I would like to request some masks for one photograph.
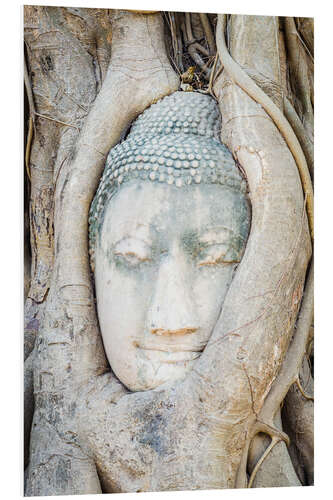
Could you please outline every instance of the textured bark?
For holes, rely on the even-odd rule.
[[[290,64],[291,80],[295,98],[295,106],[298,112],[301,117],[310,140],[313,142],[313,68],[311,68],[313,62],[313,58],[305,46],[297,30],[294,18],[286,17],[285,23],[286,42]]]
[[[58,148],[57,157],[61,158],[56,175],[54,218],[56,256],[43,324],[35,345],[34,384],[35,408],[31,439],[29,470],[26,495],[100,492],[94,462],[82,450],[77,438],[75,411],[78,386],[86,382],[92,374],[104,373],[107,367],[96,319],[89,268],[87,246],[87,213],[108,151],[119,139],[123,131],[135,117],[155,100],[177,89],[178,80],[170,66],[165,53],[163,35],[163,24],[159,14],[145,17],[139,15],[115,12],[113,16],[112,59],[103,85],[86,120],[69,133],[66,138],[66,148]],[[74,63],[69,65],[74,71],[74,76],[86,78],[85,72]],[[46,17],[52,17],[53,12],[59,13],[58,9],[45,9]],[[74,81],[75,88],[82,91],[84,84]],[[73,152],[73,146],[80,127],[82,129]],[[69,53],[79,52],[71,47]],[[95,96],[95,85],[90,85],[93,91]]]
[[[302,18],[300,17],[295,19],[296,26],[301,36],[304,43],[305,47],[313,58],[314,56],[314,18]]]
[[[303,483],[312,485],[314,481],[314,464],[313,460],[314,450],[314,404],[312,399],[314,395],[313,379],[311,375],[309,363],[306,357],[304,357],[300,374],[300,384],[304,391],[306,398],[301,392],[297,384],[293,384],[284,400],[283,413],[285,428],[291,439],[290,453],[296,471]]]
[[[100,13],[107,20],[107,12],[103,10],[89,9],[75,9],[73,14],[66,9],[48,7],[25,6],[24,12],[25,40],[29,74],[33,97],[33,105],[36,115],[29,109],[34,120],[33,139],[30,156],[29,168],[31,179],[30,208],[32,265],[31,272],[31,284],[25,308],[25,358],[31,353],[41,320],[44,302],[50,286],[50,278],[53,267],[54,243],[53,225],[54,209],[54,192],[59,172],[75,141],[80,127],[96,95],[95,68],[99,68],[94,34],[88,25],[95,23],[95,17]],[[78,38],[84,34],[85,45],[82,47]],[[97,38],[101,38],[103,27],[101,23]],[[110,53],[110,42],[104,52]]]
[[[310,174],[313,179],[314,161],[314,150],[313,143],[310,138],[302,122],[297,114],[295,110],[287,98],[284,98],[284,112],[298,139],[302,147],[304,154],[306,158]]]
[[[33,357],[31,354],[25,362],[24,371],[24,467],[26,468],[29,462],[29,452],[30,434],[31,426],[34,410],[33,380]]]
[[[80,128],[96,95],[97,88],[110,56],[110,43],[107,39],[108,12],[104,10],[90,9],[70,9],[48,7],[25,6],[24,15],[25,39],[29,78],[33,97],[32,107],[29,111],[34,120],[33,137],[29,165],[31,179],[30,200],[30,225],[32,260],[30,291],[25,306],[25,360],[34,348],[43,317],[53,267],[54,245],[53,221],[54,217],[54,195],[59,173],[66,158],[69,154],[77,137]],[[29,364],[25,380],[25,401],[31,400],[33,389]],[[25,443],[29,442],[32,413],[29,409],[26,414],[25,433]],[[95,38],[104,42],[95,43]],[[28,408],[33,408],[33,399]]]
[[[97,320],[87,247],[88,211],[109,151],[125,134],[132,121],[153,102],[178,89],[179,80],[167,57],[162,15],[108,10],[25,6],[25,36],[28,67],[36,115],[33,140],[30,157],[31,187],[30,201],[31,285],[25,307],[25,430],[26,496],[133,491],[151,491],[245,487],[247,471],[250,475],[269,442],[265,434],[284,439],[286,429],[291,439],[290,459],[285,442],[278,443],[264,461],[253,482],[254,487],[308,484],[313,480],[313,460],[312,401],[307,401],[293,385],[284,402],[282,430],[278,409],[298,369],[301,347],[290,377],[284,370],[293,354],[294,327],[301,301],[311,247],[301,182],[295,161],[281,133],[262,107],[237,86],[224,69],[214,86],[222,115],[222,140],[230,149],[247,177],[252,205],[252,227],[245,255],[238,267],[215,330],[194,370],[182,381],[153,391],[130,393],[113,375],[106,360]],[[229,34],[231,55],[283,112],[285,90],[289,87],[283,34],[277,18],[231,16]],[[207,36],[206,51],[214,51],[210,33],[215,17],[190,16],[194,37]],[[311,26],[300,18],[295,23],[312,53]],[[311,93],[311,73],[307,59],[307,69],[295,76],[295,82],[307,75],[303,104]],[[307,137],[293,114],[302,147],[305,152],[312,120],[307,120]],[[188,50],[180,44],[182,14],[174,15],[178,48]],[[304,364],[300,382],[308,393],[311,383]],[[283,396],[274,398],[275,382],[285,379]]]
[[[239,369],[243,368],[246,372],[251,390],[253,412],[258,415],[271,385],[279,370],[293,332],[293,327],[302,294],[303,284],[311,250],[307,226],[304,216],[304,205],[301,185],[295,162],[283,138],[264,110],[231,80],[225,70],[215,87],[222,114],[222,139],[233,153],[246,173],[249,184],[252,207],[252,227],[245,254],[227,297],[222,316],[225,331],[239,333],[245,340],[238,347],[242,362]],[[262,38],[262,29],[257,29],[260,25],[260,19],[244,16],[232,16],[229,30],[231,54],[241,66],[260,68],[263,75],[279,84],[280,78],[278,59],[277,22],[276,18],[267,18],[264,24],[265,30],[275,30],[276,36]],[[258,50],[246,52],[244,48],[253,44]],[[279,327],[286,333],[281,338]],[[237,353],[228,357],[237,360]],[[264,64],[268,56],[270,63]],[[245,33],[244,38],[238,33]]]

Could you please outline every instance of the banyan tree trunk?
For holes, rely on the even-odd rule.
[[[282,131],[262,105],[242,89],[223,51],[225,20],[220,18],[216,28],[216,43],[222,70],[213,87],[222,115],[221,139],[228,147],[248,179],[252,208],[252,224],[246,251],[228,293],[222,313],[207,346],[196,367],[182,383],[160,391],[129,393],[111,372],[104,354],[97,318],[87,249],[88,211],[109,151],[121,138],[133,120],[151,104],[179,88],[180,80],[168,59],[163,14],[87,9],[25,6],[26,84],[31,119],[27,143],[30,202],[31,281],[25,308],[25,438],[26,496],[41,495],[245,487],[250,486],[283,486],[303,484],[313,476],[311,416],[311,400],[302,405],[302,394],[292,384],[298,381],[312,318],[312,270],[303,289],[311,253],[307,189],[299,169],[300,161]],[[287,51],[278,18],[231,16],[228,27],[229,51],[241,70],[260,86],[282,115],[288,86],[286,70]],[[298,135],[307,144],[312,121],[309,99],[311,83],[309,76],[302,98],[305,121]],[[287,393],[285,419],[294,450],[289,454],[286,444],[288,438],[282,430],[279,408]],[[302,429],[295,430],[290,413],[293,405],[302,417],[307,412]],[[257,471],[256,464],[268,446],[263,435],[270,436],[275,447]],[[208,51],[214,52],[215,40],[203,16],[202,29],[208,33]],[[295,54],[291,31],[295,26],[288,21],[286,43]],[[306,445],[297,438],[304,427],[308,430]],[[300,460],[305,462],[307,480],[299,471]],[[302,303],[302,307],[296,330],[294,326]],[[311,147],[303,154],[311,156]]]

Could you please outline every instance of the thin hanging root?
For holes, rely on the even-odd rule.
[[[199,43],[197,42],[194,43],[190,45],[192,45],[199,51],[203,54],[208,57],[209,55],[209,54],[208,50]]]
[[[299,374],[296,380],[296,384],[303,397],[308,400],[314,401],[314,398],[310,395],[305,392],[301,384],[299,376]]]
[[[208,44],[209,50],[210,55],[212,55],[216,52],[216,48],[214,36],[211,27],[207,14],[203,13],[199,13],[200,20],[205,33],[206,39]]]
[[[175,17],[176,30],[177,46],[178,46],[177,61],[179,67],[180,73],[184,73],[183,56],[183,42],[181,30],[180,13],[178,13]]]
[[[174,14],[170,12],[167,13],[167,18],[169,25],[171,36],[172,43],[173,55],[172,61],[174,64],[175,68],[178,72],[180,75],[180,72],[177,59],[179,50],[178,47],[178,40],[176,35],[175,28]]]
[[[214,78],[217,64],[218,58],[218,53],[216,53],[216,54],[210,76],[208,88],[208,93],[214,97],[213,90]]]
[[[169,27],[171,37],[172,49],[172,53],[169,53],[169,56],[172,62],[174,70],[178,72],[180,76],[182,73],[181,69],[182,65],[179,57],[180,53],[179,39],[178,39],[176,31],[177,31],[174,13],[170,12],[164,13],[164,17]]]
[[[27,140],[25,155],[25,162],[26,170],[28,177],[31,183],[30,163],[30,156],[31,148],[33,137],[33,133],[34,125],[32,116],[30,116],[29,119],[29,126]]]
[[[69,124],[67,123],[50,117],[46,115],[45,115],[35,112],[35,116],[42,117],[40,118],[46,119],[50,121],[52,121],[65,126],[73,128],[79,131],[81,130],[76,126],[71,124]]]
[[[190,55],[193,60],[201,69],[206,79],[209,80],[211,70],[198,53],[197,50],[199,50],[206,55],[210,55],[209,54],[204,47],[203,47],[194,39],[192,29],[190,13],[185,13],[185,26],[183,25],[182,27],[185,39],[188,47],[188,51]]]
[[[262,421],[258,420],[255,424],[251,436],[251,440],[259,433],[263,433],[271,437],[271,442],[256,464],[252,472],[248,483],[247,488],[251,488],[254,480],[259,469],[262,464],[273,448],[277,443],[281,441],[285,442],[289,447],[290,443],[290,439],[288,435],[273,426]]]
[[[224,33],[226,25],[226,16],[218,14],[216,37],[218,51],[221,63],[225,68],[231,79],[245,92],[253,99],[258,102],[272,119],[286,142],[296,162],[301,180],[306,201],[309,226],[312,242],[314,237],[314,221],[313,192],[312,183],[304,153],[294,132],[288,121],[275,104],[246,73],[231,56],[226,45]]]
[[[270,444],[258,461],[256,465],[251,474],[248,484],[247,488],[251,488],[257,473],[259,469],[262,464],[274,447],[278,442],[282,441],[281,437],[273,436]]]
[[[29,104],[29,108],[30,114],[34,120],[35,109],[33,97],[30,80],[28,72],[26,62],[24,57],[24,82],[27,94]]]
[[[261,465],[277,442],[284,441],[288,447],[290,444],[290,439],[288,435],[275,427],[260,420],[256,420],[247,438],[242,454],[241,460],[238,471],[235,486],[235,488],[250,488]],[[260,433],[270,436],[271,440],[270,446],[266,449],[256,464],[251,474],[249,482],[247,480],[247,475],[246,473],[249,451],[251,443],[255,436]]]
[[[307,133],[303,124],[295,110],[293,106],[290,102],[286,96],[283,100],[284,109],[284,113],[289,122],[293,129],[297,137],[304,152],[307,162],[310,174],[313,178],[313,165],[314,159],[313,144]]]
[[[199,66],[203,73],[206,79],[208,80],[210,75],[211,70],[208,67],[204,62],[200,55],[198,54],[197,50],[201,51],[202,52],[205,50],[199,43],[195,42],[193,43],[192,43],[188,46],[188,50],[190,55],[196,64]]]
[[[307,55],[303,46],[300,41],[301,40],[296,27],[294,18],[290,17],[284,17],[286,43],[291,74],[294,75],[294,82],[297,86],[295,90],[301,103],[304,127],[313,133],[313,109],[311,99],[311,86],[309,78],[309,69],[307,59]]]
[[[28,177],[31,182],[30,163],[30,155],[32,142],[33,138],[34,126],[35,110],[30,80],[28,73],[26,62],[24,57],[24,82],[27,94],[29,106],[29,126],[27,140],[25,155],[25,164]]]
[[[314,18],[303,18],[297,17],[299,18],[295,18],[297,30],[297,32],[306,50],[312,61],[313,61],[314,49],[314,41],[313,37],[314,33]]]

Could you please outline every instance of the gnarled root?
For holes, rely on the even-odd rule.
[[[309,485],[313,485],[314,475],[314,418],[313,387],[313,381],[308,360],[306,356],[304,356],[301,370],[299,376],[299,384],[293,384],[289,390],[284,401],[282,412],[283,424],[291,439],[290,454],[295,469],[304,484]]]
[[[251,97],[263,107],[280,131],[293,155],[298,168],[302,183],[307,205],[307,211],[311,235],[313,239],[313,192],[311,179],[309,173],[307,163],[303,151],[295,134],[292,128],[287,120],[275,104],[242,69],[234,60],[230,55],[225,42],[224,33],[226,22],[225,16],[219,14],[218,18],[217,35],[217,43],[220,59],[225,69],[234,82],[238,85]]]
[[[269,422],[272,426],[273,420],[279,411],[279,407],[291,386],[296,383],[300,376],[304,380],[304,370],[301,366],[306,349],[308,334],[312,322],[313,314],[313,262],[311,265],[295,334],[281,370],[271,389],[260,412],[259,417],[265,422]],[[309,481],[313,480],[313,403],[306,398],[303,403],[299,396],[303,397],[298,389],[289,392],[286,401],[287,408],[285,412],[292,407],[293,423],[289,421],[289,425],[294,435],[294,439],[298,445],[298,450],[307,465],[308,471]],[[254,477],[263,461],[263,460],[277,442],[275,437],[271,434],[272,440],[270,447],[265,450],[253,470],[251,476],[253,484]],[[301,445],[298,443],[297,436],[301,432],[307,432],[305,443]],[[256,442],[254,454],[260,454],[259,450],[265,446],[264,442],[260,443]],[[298,413],[300,421],[300,428],[294,420],[296,403],[298,406]],[[311,391],[311,375],[308,371],[307,380]],[[307,403],[307,409],[305,409],[305,403]]]
[[[33,381],[33,351],[29,356],[25,362],[24,367],[24,468],[28,465],[29,457],[29,446],[31,425],[34,411]]]
[[[247,488],[256,487],[296,486],[300,485],[288,452],[287,446],[289,447],[290,443],[290,439],[281,439],[280,433],[284,436],[288,436],[282,430],[280,412],[278,412],[274,419],[274,432],[265,431],[258,434],[253,438],[250,444],[247,460],[247,470],[250,475]]]
[[[247,438],[246,444],[244,448],[240,466],[238,470],[237,478],[235,488],[251,488],[255,480],[257,473],[264,462],[275,446],[282,441],[288,445],[290,442],[288,435],[283,432],[276,424],[272,426],[258,420],[257,420],[253,426]],[[271,437],[271,441],[267,447],[267,436]],[[247,469],[249,468],[250,476],[248,481],[247,479]],[[265,484],[265,486],[270,486],[270,484]]]
[[[290,70],[292,78],[293,90],[295,97],[295,104],[300,115],[306,131],[310,139],[313,140],[313,112],[312,99],[313,83],[311,80],[311,72],[308,68],[313,65],[312,56],[308,54],[296,27],[294,18],[290,17],[286,17],[284,21],[285,27],[285,35],[288,54],[288,59],[290,62]]]
[[[286,96],[284,98],[283,102],[284,106],[284,113],[294,131],[294,132],[298,139],[305,155],[310,174],[313,179],[313,175],[314,151],[313,142],[311,141],[307,132],[305,129],[303,124],[296,112],[294,108]]]
[[[92,375],[103,373],[107,367],[95,311],[87,247],[88,211],[109,151],[119,140],[123,132],[140,113],[154,102],[178,89],[179,79],[170,66],[165,50],[163,21],[160,14],[145,15],[117,11],[113,13],[111,62],[101,88],[81,128],[74,150],[70,148],[57,173],[54,210],[55,244],[56,253],[43,325],[39,334],[40,348],[34,364],[36,402],[31,438],[32,443],[26,491],[27,496],[60,494],[101,493],[95,465],[75,441],[76,417],[72,412],[75,407],[80,384],[85,384]],[[65,464],[69,481],[59,482],[57,470]],[[45,421],[45,415],[54,410],[56,400],[58,418],[50,423]],[[67,429],[65,438],[58,430]]]
[[[217,43],[220,59],[225,71],[215,86],[217,95],[225,122],[222,138],[237,158],[248,178],[253,212],[252,228],[245,255],[233,283],[241,279],[245,264],[249,266],[251,244],[258,252],[261,234],[271,231],[273,225],[278,223],[270,206],[276,195],[266,196],[275,190],[278,183],[284,183],[281,177],[281,163],[286,170],[286,175],[291,175],[294,167],[286,156],[277,168],[275,155],[279,146],[283,152],[282,145],[272,147],[264,133],[268,129],[267,118],[261,108],[248,98],[249,96],[264,109],[279,130],[295,160],[301,180],[306,203],[310,230],[313,238],[313,199],[312,184],[304,154],[294,131],[281,111],[267,94],[263,92],[230,55],[225,42],[224,31],[226,20],[225,16],[218,16]],[[255,475],[274,457],[279,461],[283,455],[287,457],[290,474],[286,471],[289,484],[299,484],[295,474],[284,443],[278,444],[281,437],[273,422],[279,408],[291,385],[296,382],[307,343],[308,334],[313,312],[313,266],[311,265],[306,285],[296,330],[281,366],[262,407],[256,411],[256,421],[253,428],[249,430],[236,482],[236,487],[243,487],[247,485],[246,469],[247,457],[251,439],[255,436],[259,436],[256,427],[258,420],[269,426],[270,432],[264,431],[272,440],[268,450],[264,446],[252,466],[250,484],[256,485]],[[291,298],[291,307],[297,310],[302,292],[306,264],[302,278],[298,277],[300,281]],[[291,254],[300,256],[308,244],[308,240],[304,238],[301,242],[298,237]],[[233,45],[237,55],[241,53],[241,42],[237,40]],[[263,329],[272,336],[273,324],[264,326],[263,320]],[[301,236],[304,226],[304,220],[297,219]],[[296,206],[299,202],[297,189],[292,194]],[[257,218],[262,222],[261,233],[257,235]],[[252,378],[258,386],[256,370],[252,367]],[[258,326],[264,314],[256,318],[257,332],[261,331]],[[250,21],[236,19],[237,27]],[[284,184],[282,189],[289,190],[291,185]],[[284,265],[283,277],[289,273]],[[232,291],[229,291],[224,308],[225,308]],[[285,203],[286,210],[291,210],[286,201]],[[262,223],[263,213],[267,215]],[[269,288],[268,281],[263,288]],[[268,225],[268,212],[271,218]],[[245,306],[239,315],[244,314]],[[280,253],[283,245],[280,241]],[[280,344],[277,339],[275,347]],[[252,408],[256,408],[255,400]],[[286,314],[281,309],[281,315]],[[290,318],[290,324],[295,320]],[[263,203],[264,198],[268,203]],[[280,462],[275,462],[278,467]],[[290,306],[286,304],[288,311]],[[247,322],[245,327],[251,323]]]

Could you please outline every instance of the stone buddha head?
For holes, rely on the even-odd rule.
[[[199,93],[177,92],[151,106],[133,124],[126,138],[110,151],[100,184],[90,210],[90,258],[95,280],[98,317],[107,358],[113,371],[122,383],[132,391],[150,390],[180,379],[192,368],[206,346],[222,309],[224,300],[236,268],[244,252],[250,224],[250,213],[245,181],[242,177],[231,154],[219,140],[220,117],[217,105],[211,97]]]

